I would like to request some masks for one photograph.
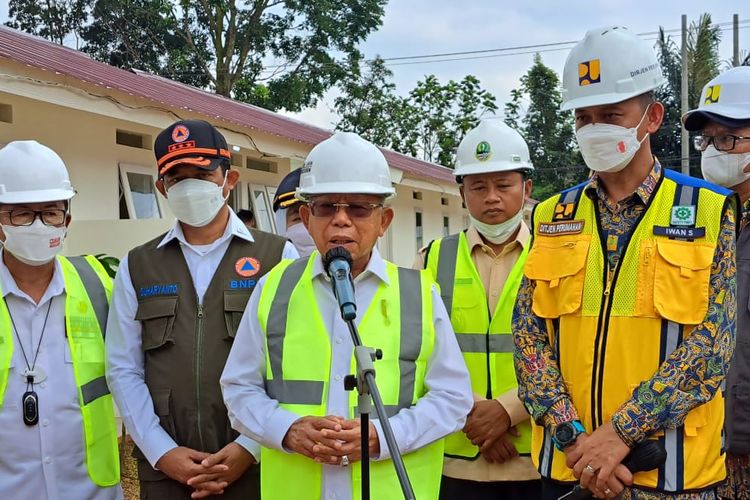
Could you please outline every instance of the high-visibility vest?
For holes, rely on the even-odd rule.
[[[280,407],[302,416],[326,416],[330,378],[331,352],[330,338],[319,310],[313,288],[313,263],[318,253],[314,252],[309,258],[282,262],[267,275],[258,309],[259,323],[266,339],[266,389],[269,396],[279,402]],[[428,392],[424,379],[428,361],[433,351],[435,338],[432,316],[431,287],[433,282],[427,272],[401,268],[386,262],[389,284],[381,283],[358,327],[364,345],[382,350],[383,358],[375,362],[378,386],[389,416],[412,406]],[[319,499],[321,494],[323,466],[304,456],[263,447],[261,454],[261,480],[262,496],[265,500],[298,498]],[[443,439],[405,455],[404,462],[417,499],[433,499],[438,497],[442,465]],[[403,498],[391,460],[370,462],[372,497],[378,499],[398,499]],[[354,499],[360,499],[361,470],[359,462],[350,466]],[[356,415],[357,397],[356,390],[350,393],[350,419]],[[352,355],[351,374],[357,371]]]
[[[65,306],[65,323],[68,342],[73,361],[73,368],[81,410],[88,473],[93,483],[103,487],[117,485],[120,480],[118,445],[113,402],[105,377],[104,333],[112,287],[111,279],[94,256],[68,258],[57,256],[62,269],[66,295]],[[5,395],[14,344],[9,312],[5,301],[0,301],[0,409]]]
[[[505,282],[494,312],[491,317],[487,305],[486,290],[471,258],[471,252],[464,231],[432,242],[428,251],[426,266],[438,282],[446,309],[450,314],[452,324],[471,378],[473,392],[488,398],[495,398],[517,387],[513,358],[514,344],[511,330],[512,314],[523,273],[523,269],[529,247],[527,243]],[[445,451],[446,456],[475,459],[479,454],[479,448],[471,443],[464,433],[460,431],[446,438]],[[513,439],[513,443],[519,453],[529,455],[531,447],[531,424],[528,420],[517,425],[520,436]]]
[[[535,282],[532,307],[535,315],[545,319],[550,344],[555,352],[567,391],[588,433],[607,422],[642,382],[651,378],[665,360],[706,316],[709,307],[723,307],[723,293],[719,293],[715,303],[709,303],[709,281],[723,214],[732,201],[729,191],[666,169],[648,204],[624,246],[623,253],[616,269],[608,269],[605,241],[599,232],[597,203],[584,193],[585,183],[565,191],[539,204],[534,213],[534,239],[525,267],[525,275]],[[635,485],[667,492],[701,489],[722,481],[725,476],[722,428],[724,409],[722,394],[719,390],[711,401],[692,410],[680,427],[660,431],[651,437],[662,442],[667,450],[667,461],[660,470],[635,474]],[[542,427],[533,426],[532,456],[542,476],[561,481],[575,481],[572,470],[567,468],[564,454],[553,447],[550,434]],[[534,362],[534,357],[521,354],[521,362]]]

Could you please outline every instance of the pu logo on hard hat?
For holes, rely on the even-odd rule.
[[[187,140],[190,134],[189,130],[186,126],[182,125],[178,125],[173,129],[171,137],[173,141],[177,143],[181,143]]]
[[[301,168],[301,173],[304,174],[309,173],[312,167],[312,161],[308,160],[307,162],[306,160]]]
[[[719,102],[721,86],[719,85],[708,86],[704,99],[704,105],[715,104]]]
[[[475,156],[479,161],[485,161],[491,157],[492,153],[490,144],[486,141],[482,141],[476,145]]]
[[[583,62],[578,64],[579,86],[584,86],[601,82],[600,59],[597,59]]]

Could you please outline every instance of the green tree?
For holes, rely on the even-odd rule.
[[[395,95],[395,86],[390,82],[391,74],[381,60],[377,59],[369,63],[369,72],[364,75],[353,75],[340,85],[343,95],[335,100],[335,108],[340,118],[336,129],[356,132],[382,146],[452,168],[455,162],[455,150],[466,132],[478,124],[481,117],[496,112],[495,96],[481,87],[481,83],[475,76],[469,75],[458,82],[452,80],[443,85],[434,75],[429,75],[404,97]]]
[[[506,123],[518,130],[525,139],[529,147],[531,159],[535,168],[534,179],[534,197],[541,200],[585,179],[588,171],[576,147],[573,118],[571,113],[558,111],[562,101],[559,76],[550,68],[545,65],[540,55],[536,53],[531,67],[520,80],[521,86],[511,92],[511,99],[505,106]],[[529,103],[524,110],[524,102]]]
[[[361,56],[356,46],[381,24],[385,0],[73,0],[39,3],[32,0],[11,0],[11,25],[62,43],[72,24],[85,40],[84,49],[96,59],[122,67],[140,68],[187,83],[209,88],[219,94],[260,105],[273,110],[284,108],[294,112],[314,104],[321,95],[351,72],[357,73]],[[76,16],[78,5],[91,7],[91,15]],[[69,17],[76,22],[59,21]]]
[[[8,6],[10,19],[6,25],[47,39],[62,45],[67,37],[73,35],[78,42],[80,31],[87,19],[90,0],[58,0],[54,1],[20,0],[10,0]]]

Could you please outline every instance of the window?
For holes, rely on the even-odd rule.
[[[136,165],[119,164],[120,178],[120,217],[128,219],[155,219],[162,218],[162,212],[155,185],[155,169]]]
[[[423,246],[423,235],[422,214],[418,210],[415,214],[415,220],[416,238],[417,250],[421,249]]]
[[[443,236],[448,236],[450,233],[450,218],[447,216],[443,216]]]
[[[422,192],[418,191],[413,191],[413,199],[416,200],[421,200],[423,199],[422,194]]]
[[[271,203],[272,203],[272,196],[269,192],[274,189],[267,186],[259,185],[248,185],[248,191],[255,217],[258,229],[269,232],[275,232],[275,226]]]
[[[257,159],[247,158],[246,161],[246,167],[250,169],[267,172],[275,173],[277,172],[277,168],[275,163],[273,163]]]
[[[0,104],[0,122],[11,123],[13,122],[13,117],[12,106],[7,104]]]
[[[231,153],[231,165],[237,167],[242,167],[243,165],[243,157],[241,154],[237,153]]]
[[[449,200],[445,197],[441,197],[441,205],[446,206],[450,205],[449,204]]]
[[[151,137],[148,135],[125,131],[117,129],[116,132],[116,144],[142,149],[151,149]]]

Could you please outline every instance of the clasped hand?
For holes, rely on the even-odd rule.
[[[316,417],[307,416],[301,418],[294,422],[287,432],[282,443],[285,449],[301,454],[320,463],[334,465],[344,465],[361,459],[361,423],[359,419],[347,419],[337,416]],[[379,440],[375,426],[370,422],[369,427],[369,452],[372,457],[377,457],[380,453]],[[342,464],[343,457],[347,458]]]

